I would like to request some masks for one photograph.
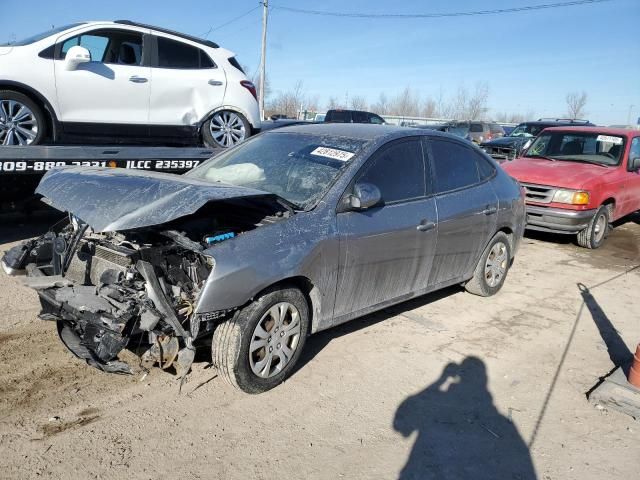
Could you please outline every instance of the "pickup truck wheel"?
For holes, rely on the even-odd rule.
[[[510,242],[506,234],[502,232],[498,232],[489,243],[482,254],[474,271],[474,275],[465,285],[465,289],[470,293],[485,297],[491,296],[497,293],[501,288],[507,276],[511,262]]]
[[[35,145],[41,142],[45,135],[45,118],[41,108],[37,104],[24,94],[9,90],[0,90],[0,145],[9,146],[20,146]]]
[[[203,143],[208,146],[213,148],[217,147],[228,148],[239,144],[251,135],[251,128],[246,118],[240,113],[227,110],[223,110],[215,113],[202,125],[202,135]]]
[[[577,234],[577,241],[580,246],[585,248],[594,249],[599,248],[604,242],[608,233],[610,216],[610,209],[608,205],[603,205],[598,209],[586,228]]]
[[[282,383],[291,372],[300,356],[308,330],[309,318],[307,301],[302,293],[296,288],[281,288],[269,291],[239,311],[230,319],[219,325],[214,332],[212,344],[212,360],[222,377],[235,387],[252,394],[266,391]]]

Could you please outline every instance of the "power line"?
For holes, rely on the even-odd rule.
[[[612,0],[576,0],[563,2],[497,9],[456,12],[430,13],[406,14],[393,14],[385,13],[381,14],[336,12],[324,11],[301,9],[293,7],[279,6],[272,6],[271,9],[278,9],[296,13],[312,15],[340,17],[382,19],[434,18],[455,17],[501,14],[557,8],[573,6],[593,4],[607,2]]]
[[[207,38],[209,34],[222,28],[232,23],[245,17],[254,11],[262,7],[262,5],[261,4],[256,7],[255,7],[240,15],[214,28],[214,27],[209,28],[209,29],[203,36],[203,38]]]

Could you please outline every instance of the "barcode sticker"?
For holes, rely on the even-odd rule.
[[[611,143],[615,145],[620,145],[623,143],[623,139],[620,137],[604,135],[598,135],[597,140],[599,142],[604,142]]]

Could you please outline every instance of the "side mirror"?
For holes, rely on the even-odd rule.
[[[69,71],[76,70],[78,66],[82,63],[87,63],[91,61],[91,55],[89,51],[85,48],[81,46],[73,46],[67,51],[65,58],[65,69]]]
[[[378,204],[383,199],[380,190],[375,185],[368,183],[356,183],[353,189],[353,194],[348,196],[348,205],[351,210],[365,210]]]
[[[632,172],[638,172],[640,169],[640,157],[633,157],[629,159],[628,166],[628,170]]]

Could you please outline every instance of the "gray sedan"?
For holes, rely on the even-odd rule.
[[[214,157],[183,176],[153,172],[100,168],[65,167],[48,172],[37,189],[47,203],[69,215],[44,235],[7,251],[1,263],[8,274],[26,274],[25,282],[41,296],[42,319],[57,322],[60,338],[75,355],[105,372],[132,373],[142,366],[174,367],[182,379],[189,371],[197,347],[211,345],[213,363],[230,383],[251,394],[271,389],[290,375],[308,335],[405,300],[458,283],[474,294],[490,297],[502,287],[523,234],[525,219],[523,194],[518,184],[485,154],[457,137],[434,131],[375,125],[320,124],[292,126],[266,132]],[[127,363],[120,354],[125,347],[141,356],[141,362]]]

